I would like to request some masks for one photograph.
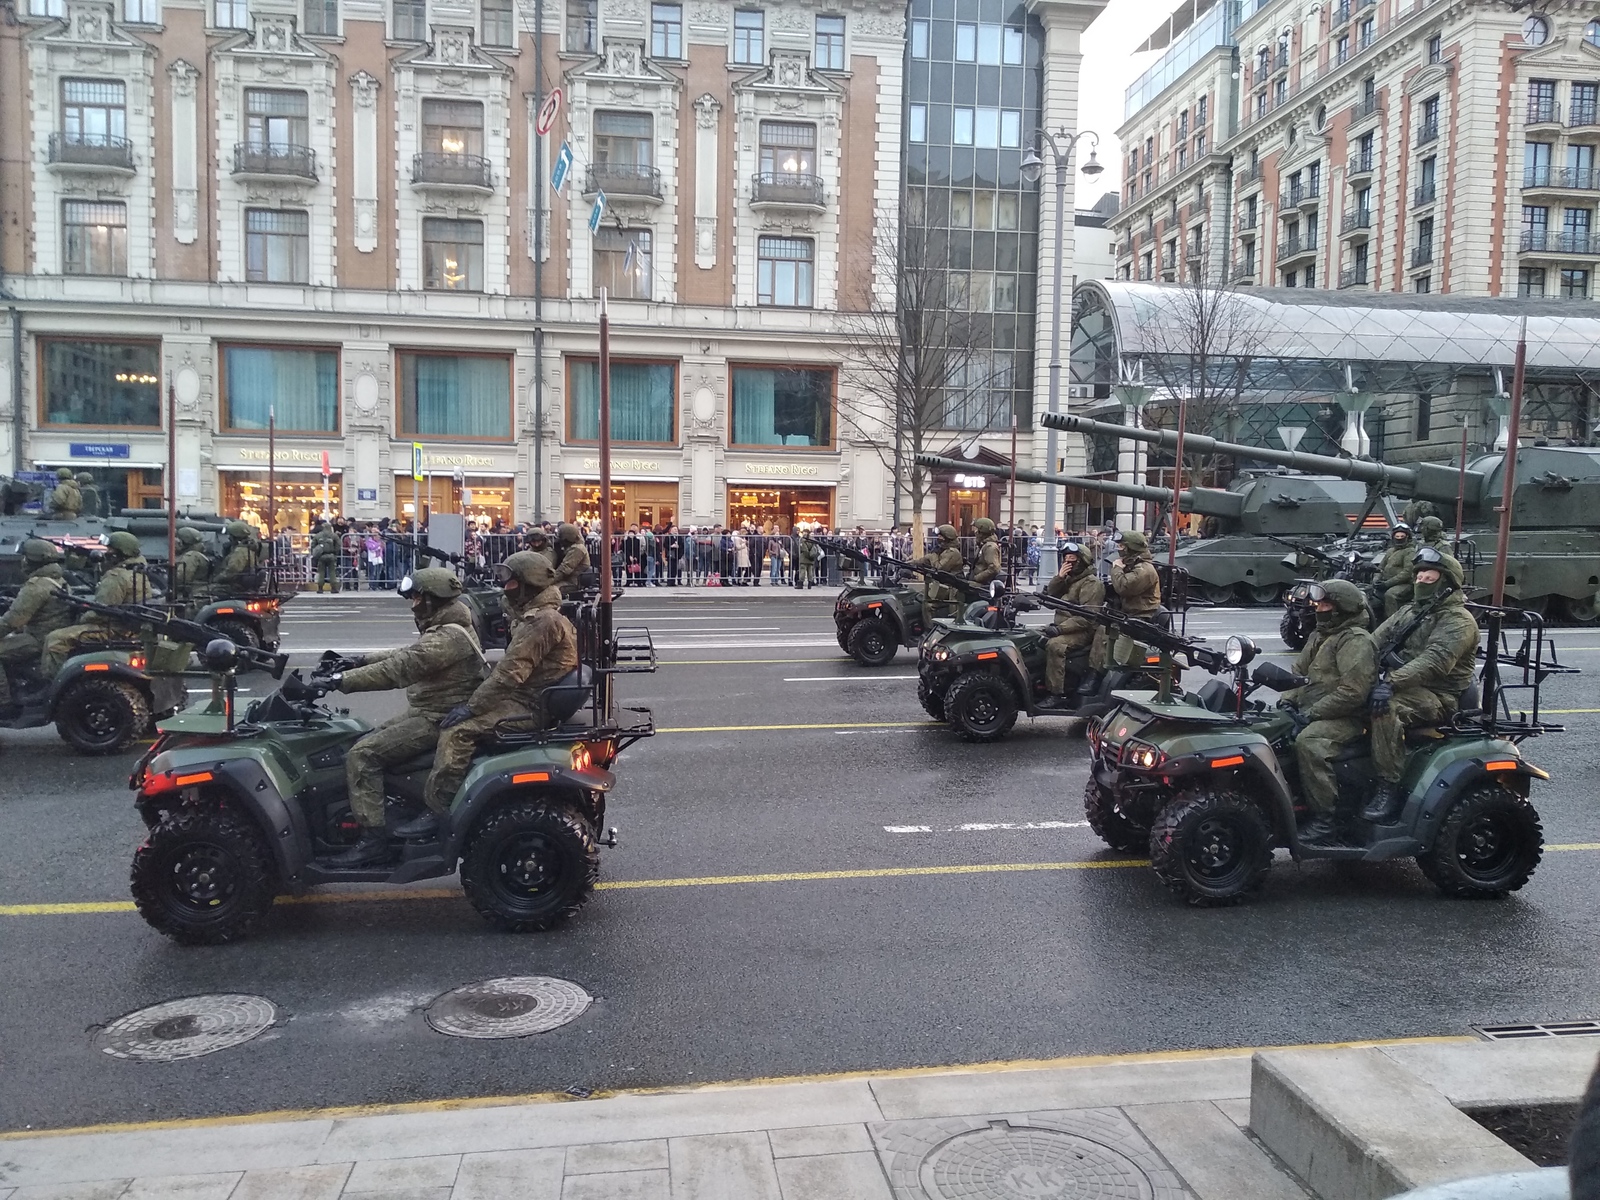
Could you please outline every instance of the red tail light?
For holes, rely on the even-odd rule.
[[[144,795],[153,795],[172,791],[213,781],[214,773],[207,771],[200,772],[160,772],[147,775],[140,789]]]

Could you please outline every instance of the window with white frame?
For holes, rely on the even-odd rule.
[[[65,14],[65,0],[30,0],[28,11],[30,15],[38,17],[48,17],[63,18]]]
[[[262,89],[247,89],[245,93],[246,123],[246,141],[253,150],[283,152],[293,148],[307,147],[309,134],[308,99],[305,92]]]
[[[511,47],[515,45],[515,8],[513,0],[482,0],[481,16],[482,20],[481,40],[483,45],[493,47]]]
[[[930,22],[925,19],[914,19],[910,23],[911,56],[916,59],[928,59],[930,51]]]
[[[652,57],[677,60],[683,58],[683,11],[680,3],[651,3],[651,13]]]
[[[759,171],[764,175],[795,176],[815,176],[816,126],[807,123],[762,121],[759,126]]]
[[[307,212],[294,210],[246,209],[246,282],[297,283],[309,283],[309,218]]]
[[[126,136],[125,84],[119,80],[64,79],[61,84],[62,98],[62,132],[64,141],[70,145],[104,147],[119,145]]]
[[[843,70],[845,66],[845,17],[819,14],[816,18],[814,64],[818,69],[831,70]]]
[[[249,25],[247,0],[213,0],[212,10],[214,27],[221,29],[245,29]]]
[[[309,35],[334,36],[338,35],[338,7],[337,0],[305,0],[305,12],[302,29]]]
[[[814,245],[811,239],[763,236],[758,238],[757,253],[757,303],[763,306],[788,307],[811,307],[814,302],[813,265]]]
[[[593,236],[594,291],[597,296],[603,287],[610,298],[645,300],[652,299],[652,231],[643,229],[624,229],[603,226]]]
[[[424,289],[430,290],[483,291],[483,225],[481,221],[438,218],[424,218],[423,223],[423,245]]]
[[[574,53],[595,53],[597,45],[598,0],[566,0],[565,17],[565,50]]]
[[[127,275],[127,220],[125,203],[68,200],[62,204],[63,235],[63,273],[79,275]]]
[[[125,23],[140,24],[158,24],[160,20],[160,9],[158,0],[123,0],[123,19]]]
[[[735,12],[733,43],[733,61],[738,64],[761,64],[764,60],[764,11],[742,9]]]
[[[923,104],[911,104],[908,108],[908,140],[917,143],[925,142],[927,138],[927,106]]]
[[[425,41],[427,34],[426,9],[426,0],[393,0],[391,33],[393,38],[400,41]]]

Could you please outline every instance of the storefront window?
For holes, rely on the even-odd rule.
[[[459,484],[452,475],[430,475],[419,482],[403,475],[395,477],[394,516],[410,520],[420,510],[423,522],[434,514],[464,512],[468,520],[474,523],[480,532],[492,531],[496,521],[511,524],[514,499],[514,479],[504,476],[465,476]]]
[[[275,413],[277,430],[296,432],[338,432],[338,355],[337,351],[226,345],[223,349],[223,421],[226,429],[266,431],[270,413]]]
[[[733,371],[733,445],[826,447],[832,444],[834,373],[831,369],[798,369],[735,367]]]
[[[273,511],[278,532],[306,534],[315,520],[327,514],[338,516],[343,510],[341,475],[332,474],[324,489],[324,480],[318,473],[280,470],[276,473]],[[219,472],[222,495],[222,512],[250,523],[263,531],[267,528],[269,472],[263,471],[246,471],[223,470]]]
[[[805,529],[833,529],[834,490],[830,488],[762,488],[730,485],[728,489],[728,525],[737,526],[749,523],[763,529],[774,529],[778,532],[788,534]]]
[[[664,531],[677,521],[679,490],[677,483],[626,482],[612,484],[612,516],[614,529],[622,531],[632,524]],[[599,518],[601,493],[598,484],[568,483],[565,488],[565,520],[586,524]]]
[[[674,363],[623,361],[611,362],[611,436],[612,442],[670,444],[676,442],[676,369]],[[599,372],[597,360],[569,360],[569,440],[597,442],[599,431]]]
[[[44,424],[140,427],[161,427],[159,346],[153,343],[122,343],[73,340],[42,342],[43,372],[42,420]]]
[[[409,353],[400,353],[401,394],[399,419],[402,435],[410,437],[424,436],[507,441],[511,439],[510,359],[503,357]]]

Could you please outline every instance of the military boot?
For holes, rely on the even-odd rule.
[[[1320,845],[1331,843],[1335,839],[1336,829],[1334,821],[1328,816],[1318,815],[1299,828],[1299,839],[1303,844]]]
[[[1399,815],[1404,803],[1404,797],[1397,783],[1386,781],[1380,781],[1373,793],[1372,798],[1362,811],[1363,820],[1376,825],[1384,825],[1392,823]]]
[[[388,837],[384,829],[364,827],[359,840],[349,848],[325,860],[327,865],[336,868],[353,868],[379,863],[388,857],[390,850]]]
[[[1096,695],[1101,688],[1105,673],[1091,670],[1086,673],[1077,690],[1077,696],[1082,697],[1091,697]]]
[[[439,828],[439,817],[430,810],[395,827],[394,832],[395,836],[409,840],[435,837]]]

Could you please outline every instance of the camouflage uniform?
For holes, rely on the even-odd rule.
[[[980,518],[974,524],[974,528],[980,539],[971,577],[976,584],[985,585],[1000,577],[1002,570],[1002,556],[993,521],[988,518]]]
[[[83,496],[71,470],[67,468],[60,468],[57,473],[59,481],[48,495],[47,506],[50,516],[57,519],[76,519],[83,510]]]
[[[1391,545],[1383,557],[1378,568],[1377,589],[1382,599],[1383,616],[1391,616],[1411,599],[1412,577],[1411,565],[1415,552],[1415,546],[1408,526],[1404,541],[1397,540],[1391,533]]]
[[[796,587],[812,587],[817,579],[817,565],[821,557],[820,547],[812,539],[808,530],[802,536],[797,548],[797,568]]]
[[[254,542],[254,530],[244,521],[232,521],[226,526],[230,545],[228,551],[212,576],[212,595],[235,596],[251,591],[256,585],[258,562]]]
[[[484,679],[486,665],[474,627],[472,613],[464,603],[455,599],[417,622],[420,636],[413,645],[367,656],[363,665],[340,674],[338,689],[346,693],[406,688],[407,711],[377,726],[353,745],[346,758],[347,787],[351,808],[359,821],[370,829],[386,825],[382,782],[384,767],[410,759],[434,749],[442,735],[438,724],[454,706],[467,702]]]
[[[76,477],[82,500],[82,515],[92,517],[110,514],[102,514],[102,499],[100,491],[89,472],[79,472]]]
[[[25,560],[30,566],[26,579],[15,598],[0,619],[0,704],[10,699],[8,673],[25,673],[39,664],[46,635],[72,624],[71,611],[66,601],[67,587],[59,549],[46,542],[31,540],[24,544]]]
[[[1065,612],[1056,614],[1054,633],[1046,644],[1046,687],[1053,696],[1066,693],[1066,662],[1073,654],[1093,645],[1100,626],[1087,618]],[[1102,608],[1105,600],[1105,586],[1094,573],[1091,563],[1077,554],[1064,561],[1059,573],[1047,583],[1044,590],[1047,595],[1086,607]]]
[[[1336,606],[1331,613],[1318,613],[1316,630],[1295,660],[1293,671],[1309,680],[1308,684],[1283,696],[1310,722],[1296,736],[1294,746],[1302,788],[1315,817],[1333,817],[1336,803],[1337,788],[1331,761],[1336,751],[1359,739],[1365,727],[1368,696],[1377,677],[1377,654],[1372,635],[1366,629],[1366,602],[1359,589],[1347,581],[1333,580],[1322,585]]]
[[[472,714],[444,731],[437,746],[434,766],[426,785],[425,802],[433,813],[445,815],[468,772],[478,740],[490,734],[498,723],[509,718],[531,717],[533,725],[543,724],[543,691],[574,670],[579,662],[575,628],[559,611],[562,596],[555,586],[546,586],[529,600],[522,597],[533,590],[527,577],[548,580],[551,576],[546,560],[530,551],[508,557],[505,565],[523,582],[515,596],[508,592],[502,602],[513,620],[506,654],[465,703]],[[526,570],[516,561],[524,556],[537,561],[539,567]]]
[[[958,534],[953,526],[946,524],[938,527],[939,550],[927,553],[909,563],[913,567],[925,566],[950,574],[961,574],[965,565],[958,543]],[[931,623],[932,619],[955,617],[959,611],[960,597],[954,587],[932,579],[926,579],[923,586],[924,601],[923,612],[925,623]]]
[[[555,560],[553,583],[560,591],[564,598],[575,598],[580,592],[580,576],[590,568],[591,562],[580,531],[575,524],[565,523],[558,527],[557,554],[545,556]]]
[[[173,577],[175,595],[196,599],[204,593],[212,571],[212,561],[202,547],[202,536],[199,531],[189,527],[178,529],[179,542],[185,548],[176,561]]]
[[[339,571],[339,561],[342,548],[342,539],[331,524],[323,524],[312,537],[310,543],[310,557],[314,568],[313,581],[314,589],[320,593],[326,584],[334,594],[340,590]]]
[[[1149,617],[1158,612],[1161,606],[1160,581],[1150,554],[1146,536],[1138,531],[1130,531],[1122,535],[1121,552],[1110,568],[1110,588],[1118,598],[1120,611],[1130,616]],[[1097,636],[1095,670],[1103,670],[1110,666],[1127,666],[1141,663],[1145,656],[1145,649],[1130,637],[1120,633],[1112,643],[1108,630],[1102,627]]]
[[[150,599],[150,587],[145,571],[148,563],[138,551],[137,539],[128,533],[120,531],[110,535],[111,551],[118,559],[103,572],[93,599],[101,605],[144,604]],[[82,623],[59,628],[47,635],[40,665],[42,676],[51,679],[82,644],[107,637],[114,629],[108,617],[88,611]]]

